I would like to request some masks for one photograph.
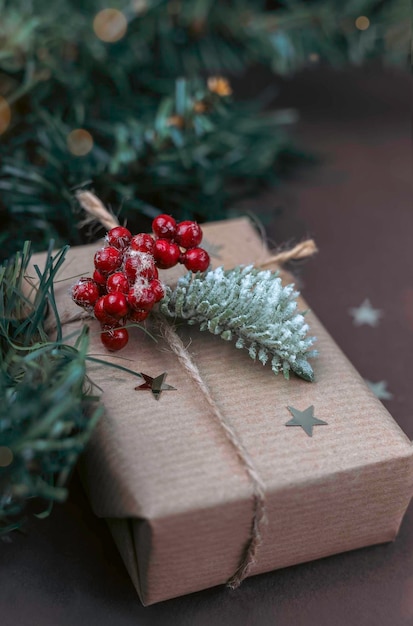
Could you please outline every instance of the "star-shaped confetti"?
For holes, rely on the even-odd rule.
[[[378,325],[380,317],[382,317],[383,314],[381,310],[373,308],[371,304],[369,299],[365,299],[362,304],[358,307],[349,309],[349,313],[353,318],[353,323],[355,326],[368,325],[374,327]]]
[[[313,431],[313,427],[316,425],[328,425],[327,422],[318,419],[314,417],[314,406],[310,406],[303,411],[301,411],[290,406],[287,406],[288,409],[293,416],[293,418],[284,425],[287,426],[301,426],[308,436],[312,437]]]
[[[387,382],[383,380],[382,381],[374,382],[368,380],[364,380],[370,389],[378,399],[383,400],[390,400],[393,398],[393,394],[387,389]]]
[[[136,387],[135,386],[135,390],[150,390],[156,400],[159,400],[162,391],[173,390],[177,390],[173,386],[169,385],[164,382],[168,372],[165,372],[160,375],[154,378],[144,373],[139,373],[145,381],[144,383]]]

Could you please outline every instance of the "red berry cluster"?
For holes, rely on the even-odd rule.
[[[72,298],[76,304],[93,313],[102,326],[101,341],[106,348],[113,351],[122,349],[128,342],[128,330],[124,327],[127,322],[140,322],[146,319],[154,305],[164,296],[164,288],[158,277],[158,269],[168,269],[182,262],[189,271],[206,271],[210,261],[208,253],[199,246],[202,239],[202,230],[195,221],[185,221],[178,223],[169,215],[160,215],[154,219],[152,226],[155,238],[148,234],[142,233],[133,236],[127,228],[118,226],[108,232],[106,238],[107,245],[97,251],[94,257],[95,270],[92,278],[82,277],[72,289]]]

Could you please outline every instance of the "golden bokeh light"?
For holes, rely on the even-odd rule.
[[[220,96],[220,97],[224,97],[228,96],[232,94],[232,90],[231,86],[229,82],[225,77],[219,76],[212,76],[208,78],[207,83],[208,88],[211,92],[216,94]]]
[[[99,39],[107,43],[113,43],[119,41],[126,34],[127,28],[127,21],[125,15],[119,10],[111,8],[106,8],[97,13],[93,21],[93,28],[96,35]]]
[[[7,129],[10,123],[11,119],[11,110],[9,105],[6,99],[0,96],[0,135],[4,133]]]
[[[362,31],[366,30],[369,28],[370,24],[370,20],[365,16],[359,16],[355,21],[356,28]]]
[[[75,129],[69,133],[67,139],[67,143],[68,149],[73,155],[78,156],[84,156],[92,150],[93,146],[93,137],[87,130],[83,129]]]

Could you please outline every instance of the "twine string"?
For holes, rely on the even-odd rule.
[[[86,213],[88,217],[85,221],[88,223],[95,221],[99,222],[103,226],[108,230],[120,225],[119,222],[114,214],[111,213],[103,204],[99,198],[89,191],[79,190],[74,195]]]
[[[310,257],[319,251],[313,239],[308,239],[301,242],[289,250],[281,251],[269,257],[264,261],[258,264],[260,268],[265,268],[274,265],[283,265],[292,260],[296,260]]]
[[[250,537],[247,543],[240,563],[235,573],[227,582],[228,586],[233,589],[237,588],[248,574],[251,567],[256,561],[256,554],[259,546],[262,542],[262,535],[261,528],[266,519],[265,496],[265,488],[253,459],[243,444],[235,428],[223,413],[214,399],[199,370],[179,336],[171,325],[162,317],[158,315],[157,320],[160,333],[172,351],[177,357],[182,366],[188,375],[195,383],[201,391],[213,415],[225,433],[227,439],[235,451],[251,483],[253,490],[253,516]]]

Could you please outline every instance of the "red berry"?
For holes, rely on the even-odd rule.
[[[103,344],[108,350],[112,351],[116,351],[120,350],[126,346],[128,342],[129,336],[128,332],[126,328],[119,327],[117,328],[110,327],[108,328],[104,328],[101,334],[101,340]]]
[[[99,270],[103,275],[109,274],[115,271],[120,267],[122,260],[122,253],[117,248],[110,246],[101,249],[97,251],[94,257],[95,268]]]
[[[129,289],[129,285],[127,277],[123,272],[117,272],[112,274],[107,278],[106,285],[106,289],[108,293],[116,292],[120,292],[126,294]]]
[[[184,264],[187,269],[193,272],[203,272],[207,270],[209,266],[210,262],[210,258],[208,254],[204,249],[200,248],[193,248],[184,253]]]
[[[149,287],[153,293],[155,297],[155,302],[159,302],[164,296],[164,289],[162,284],[159,280],[155,279],[150,281]]]
[[[124,249],[129,243],[132,237],[131,232],[126,228],[122,226],[118,226],[113,228],[107,233],[106,238],[110,246],[112,246],[118,249]]]
[[[165,214],[161,214],[154,219],[152,223],[152,227],[153,231],[158,238],[169,239],[173,239],[175,235],[176,229],[176,222],[174,218],[170,216]]]
[[[106,278],[99,270],[95,269],[93,275],[93,280],[102,288],[106,288]]]
[[[198,247],[202,240],[202,231],[199,225],[194,221],[183,221],[177,225],[175,239],[176,243],[182,247],[188,249]]]
[[[96,319],[103,324],[110,326],[114,326],[118,324],[117,320],[107,312],[105,305],[105,300],[106,296],[101,296],[97,301],[94,307],[94,314]]]
[[[158,274],[157,267],[156,269],[154,258],[152,254],[131,250],[129,253],[124,265],[124,271],[130,283],[133,283],[138,277],[149,278],[147,279],[157,278]]]
[[[128,317],[128,320],[135,323],[138,323],[145,320],[148,316],[150,311],[141,309],[138,309],[131,312]]]
[[[153,253],[154,245],[154,240],[152,236],[148,234],[144,233],[140,233],[131,238],[130,247],[133,250],[149,253]]]
[[[144,309],[142,310],[150,311],[153,307],[155,303],[155,296],[151,289],[146,281],[138,282],[128,291],[127,300],[131,308],[135,310]]]
[[[89,278],[81,278],[76,285],[72,288],[72,298],[76,304],[80,306],[85,308],[89,308],[93,307],[98,299],[100,294],[99,287],[93,279]]]
[[[103,307],[108,315],[116,319],[120,319],[126,316],[129,311],[127,300],[125,294],[118,292],[108,293],[105,297],[104,295]]]
[[[137,270],[136,263],[132,260],[133,259],[129,257],[125,260],[124,267],[124,271],[129,283],[133,283],[135,281],[137,274]]]
[[[166,269],[170,268],[174,266],[178,263],[181,253],[178,245],[169,241],[165,239],[158,239],[155,243],[153,255],[154,255],[155,261],[158,267],[162,269]]]

